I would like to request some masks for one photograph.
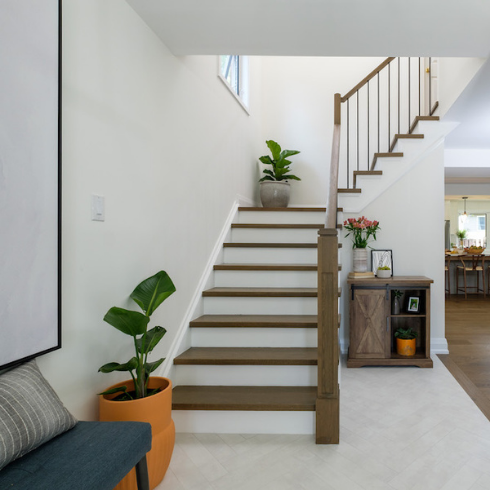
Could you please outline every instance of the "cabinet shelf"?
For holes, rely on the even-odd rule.
[[[393,278],[380,288],[379,282],[362,279],[349,279],[348,284],[351,290],[349,294],[350,302],[350,342],[347,367],[378,366],[416,366],[427,368],[434,366],[430,357],[430,284],[434,281],[424,277],[403,276]],[[417,333],[416,354],[412,357],[397,355],[396,350],[396,340],[394,333],[399,328],[411,328]],[[402,312],[398,314],[392,314],[392,302],[396,290],[403,292],[400,299]],[[419,298],[418,306],[420,311],[416,313],[407,313],[409,298],[413,296]]]

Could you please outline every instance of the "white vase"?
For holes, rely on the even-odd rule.
[[[367,248],[353,248],[353,272],[367,272]]]

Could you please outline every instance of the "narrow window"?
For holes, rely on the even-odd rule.
[[[248,113],[248,59],[246,56],[232,55],[221,55],[219,58],[219,77],[234,95]]]

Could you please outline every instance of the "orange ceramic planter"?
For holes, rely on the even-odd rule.
[[[400,355],[410,357],[415,355],[416,349],[416,339],[404,339],[396,338],[397,351],[398,355]]]
[[[150,489],[154,489],[163,479],[170,463],[175,441],[175,426],[171,417],[172,397],[172,385],[169,379],[162,377],[151,377],[148,385],[149,389],[161,388],[161,392],[146,398],[127,401],[115,401],[111,400],[117,395],[99,395],[99,421],[137,421],[150,423],[152,427],[152,448],[147,455]],[[134,469],[117,485],[116,490],[137,490],[136,477]],[[112,385],[109,389],[126,384],[128,391],[134,390],[134,384],[131,380]]]

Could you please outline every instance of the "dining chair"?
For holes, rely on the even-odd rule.
[[[460,291],[464,291],[465,299],[467,299],[467,290],[475,289],[477,294],[482,292],[485,298],[486,297],[485,278],[483,263],[483,255],[468,255],[464,260],[461,256],[460,259],[461,265],[458,265],[456,271],[456,291],[458,295]],[[476,273],[476,286],[467,286],[467,274]],[[464,287],[459,287],[459,278],[461,271],[463,274]],[[483,288],[480,288],[480,273],[481,275]]]
[[[450,258],[446,256],[445,261],[445,291],[447,294],[448,299],[450,299],[451,290],[450,277]]]

